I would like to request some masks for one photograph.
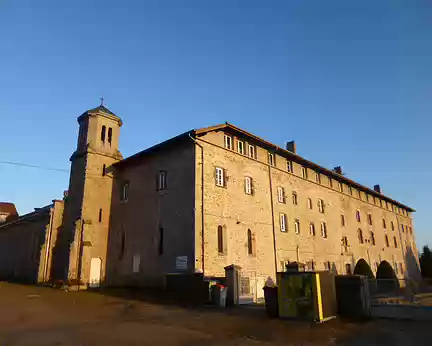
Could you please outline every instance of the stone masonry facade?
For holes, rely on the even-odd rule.
[[[79,132],[76,150],[72,155],[69,188],[63,200],[0,226],[0,247],[6,248],[0,257],[0,276],[19,274],[36,282],[58,280],[91,285],[164,285],[166,274],[203,273],[207,278],[224,276],[224,267],[234,264],[264,280],[283,270],[288,262],[304,262],[309,270],[331,270],[340,274],[365,273],[365,265],[374,276],[380,276],[384,265],[399,278],[418,278],[419,271],[412,216],[413,209],[381,193],[379,186],[370,189],[343,176],[340,168],[329,170],[303,158],[296,153],[295,144],[290,142],[286,150],[228,123],[186,132],[124,159],[119,150],[121,119],[102,105],[78,116]],[[27,234],[39,234],[37,242]]]

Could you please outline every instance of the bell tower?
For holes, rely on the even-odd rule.
[[[123,158],[118,148],[120,129],[122,122],[120,118],[108,109],[102,103],[99,107],[88,110],[78,117],[79,131],[77,147],[70,159],[71,163],[71,169],[69,187],[65,205],[63,228],[65,241],[63,249],[67,248],[68,257],[64,262],[61,276],[70,282],[88,284],[97,286],[105,277],[105,268],[113,182],[112,165]]]

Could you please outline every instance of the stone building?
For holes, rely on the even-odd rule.
[[[309,269],[335,271],[346,274],[357,273],[377,276],[418,277],[418,261],[412,219],[413,209],[383,194],[378,184],[372,190],[347,178],[339,167],[329,170],[303,158],[296,153],[295,143],[290,141],[284,149],[228,123],[201,129],[191,130],[124,159],[118,149],[121,119],[105,107],[101,106],[83,113],[78,119],[79,129],[77,148],[71,158],[71,175],[62,224],[54,245],[50,277],[96,285],[100,282],[115,285],[163,285],[168,273],[202,273],[208,277],[224,275],[224,267],[233,264],[242,266],[242,272],[260,282],[284,269],[286,264],[293,261],[305,263]]]

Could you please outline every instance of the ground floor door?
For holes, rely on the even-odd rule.
[[[89,284],[90,287],[98,287],[100,286],[101,268],[101,259],[99,258],[92,258],[91,261],[90,273]]]

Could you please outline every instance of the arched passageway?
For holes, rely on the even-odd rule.
[[[396,279],[397,277],[392,267],[388,262],[384,260],[379,265],[377,271],[377,276],[376,274],[377,279]]]
[[[393,294],[397,294],[399,292],[400,286],[396,276],[395,272],[392,267],[388,262],[384,260],[379,264],[376,277],[377,279],[377,293]]]
[[[374,275],[368,263],[363,259],[359,259],[354,269],[354,274],[357,275],[362,275],[368,277],[369,279],[373,279],[374,277]]]

